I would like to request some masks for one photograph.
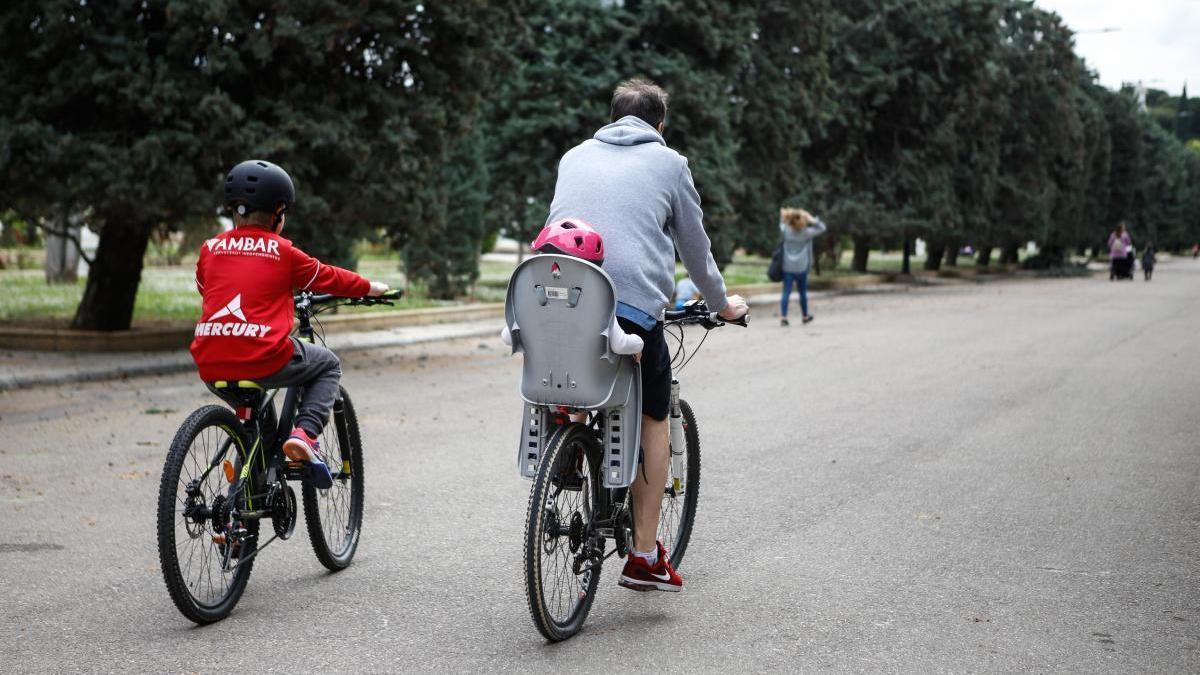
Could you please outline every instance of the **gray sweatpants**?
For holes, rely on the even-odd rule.
[[[292,359],[275,373],[255,380],[259,384],[268,389],[301,386],[301,398],[294,423],[314,437],[319,437],[327,422],[337,396],[342,373],[338,356],[323,346],[292,338],[295,349]]]

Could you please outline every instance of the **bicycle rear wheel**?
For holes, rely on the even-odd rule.
[[[686,401],[680,399],[679,404],[682,413],[686,456],[686,469],[683,476],[673,476],[669,469],[660,514],[657,537],[664,545],[669,553],[671,565],[677,569],[682,561],[690,540],[697,504],[700,481],[700,442],[694,412]]]
[[[224,461],[230,462],[232,471],[240,471],[250,445],[239,420],[229,409],[210,404],[193,412],[178,430],[171,444],[161,478],[157,512],[157,535],[161,569],[169,593],[175,605],[185,617],[199,624],[211,623],[225,618],[240,599],[250,575],[257,542],[258,520],[235,523],[230,515],[240,504],[240,497],[230,496]],[[234,531],[242,528],[246,536],[236,537]]]
[[[364,489],[361,439],[355,410],[346,390],[341,388],[339,401],[335,402],[332,419],[323,432],[320,441],[320,454],[335,477],[329,490],[318,490],[307,480],[303,483],[302,494],[307,530],[316,557],[330,571],[339,571],[350,565],[359,541],[363,511],[363,497]]]
[[[546,639],[556,641],[567,639],[580,630],[592,605],[599,582],[602,558],[593,554],[593,546],[603,546],[603,540],[595,536],[593,523],[598,491],[595,464],[600,455],[600,448],[591,428],[575,422],[550,439],[538,468],[528,505],[524,554],[527,602],[534,624]]]

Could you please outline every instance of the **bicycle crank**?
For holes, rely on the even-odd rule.
[[[279,539],[286,540],[290,538],[294,532],[297,519],[297,504],[295,494],[291,486],[281,483],[276,483],[273,487],[268,500],[271,505],[271,518],[274,531]]]

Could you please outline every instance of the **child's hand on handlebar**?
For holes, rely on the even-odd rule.
[[[385,293],[389,290],[389,286],[385,283],[372,281],[370,284],[370,289],[367,294],[368,297],[378,297]]]
[[[734,321],[746,315],[750,309],[746,301],[741,295],[733,295],[726,298],[727,304],[725,308],[719,312],[720,318],[727,321]]]

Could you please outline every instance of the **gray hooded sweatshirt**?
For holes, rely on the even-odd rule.
[[[799,230],[794,230],[788,225],[780,222],[780,228],[784,242],[784,255],[782,268],[784,272],[795,274],[808,272],[811,266],[812,252],[812,240],[827,231],[827,226],[818,217],[813,224]]]
[[[626,116],[599,129],[593,137],[572,149],[561,158],[548,223],[565,218],[579,218],[594,226],[604,239],[605,257],[603,268],[614,280],[619,301],[660,320],[674,293],[675,249],[712,311],[721,311],[727,305],[725,284],[711,253],[711,244],[703,226],[703,214],[686,157],[667,147],[663,138],[651,125],[634,116]]]

